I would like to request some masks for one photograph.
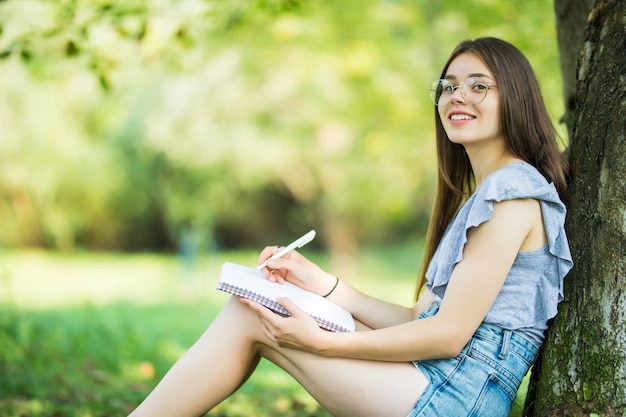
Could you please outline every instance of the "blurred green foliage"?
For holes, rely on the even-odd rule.
[[[179,256],[169,254],[63,253],[48,251],[4,251],[0,254],[0,417],[97,417],[126,415],[144,399],[172,365],[202,333],[230,296],[214,288],[221,264],[227,260],[248,264],[254,262],[258,254],[256,250],[225,251],[206,256],[190,267],[183,265]],[[256,371],[240,390],[207,415],[215,417],[250,417],[273,416],[296,417],[329,416],[297,382],[284,371],[266,361],[262,361]],[[405,254],[423,251],[421,247],[398,246],[362,252],[355,275],[345,277],[350,283],[358,282],[364,291],[404,304],[411,302],[415,266]],[[313,251],[306,247],[306,254],[324,268],[328,264],[329,254]]]
[[[167,254],[62,253],[49,251],[18,251],[0,252],[0,415],[8,417],[98,417],[126,415],[144,399],[172,365],[202,333],[230,296],[213,288],[220,266],[226,260],[244,263],[255,262],[257,251],[250,250],[215,253],[204,258],[191,268],[183,268],[178,256]],[[295,380],[277,366],[263,360],[250,379],[232,396],[208,413],[206,417],[326,417],[330,416]],[[367,293],[406,306],[412,301],[415,272],[417,268],[409,255],[423,252],[423,246],[400,245],[366,249],[358,254],[355,271],[342,278]],[[520,417],[528,383],[524,380],[509,417]],[[312,251],[307,246],[305,254],[325,269],[330,260],[329,253]]]
[[[12,247],[41,247],[69,250],[77,247],[112,250],[175,249],[182,237],[193,233],[205,246],[283,243],[314,227],[321,232],[317,243],[339,251],[354,249],[358,240],[381,243],[418,236],[423,232],[430,212],[436,170],[432,128],[433,110],[426,91],[453,47],[462,39],[497,35],[519,45],[535,66],[555,121],[562,113],[554,14],[551,0],[503,1],[360,0],[330,1],[278,0],[150,0],[8,0],[0,3],[0,244]]]

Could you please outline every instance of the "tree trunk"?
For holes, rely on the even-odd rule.
[[[585,30],[587,18],[596,0],[555,0],[555,10],[560,63],[560,67],[562,76],[563,94],[565,109],[565,113],[561,120],[567,125],[569,137],[572,138],[572,132],[576,100],[576,73],[578,54],[581,45],[581,41]]]
[[[526,404],[526,416],[589,416],[595,413],[603,417],[626,416],[626,121],[626,60],[623,56],[626,46],[626,2],[615,0],[598,0],[588,18],[579,54],[570,159],[572,170],[569,211],[566,224],[575,266],[565,279],[565,299],[559,307],[559,313],[550,327],[540,359],[534,368]]]

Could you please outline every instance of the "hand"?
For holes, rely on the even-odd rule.
[[[328,335],[328,332],[320,328],[315,320],[288,298],[282,297],[277,300],[292,316],[284,317],[276,313],[260,304],[248,299],[241,298],[240,301],[248,306],[255,311],[260,320],[263,332],[270,339],[282,347],[299,350],[316,354],[322,353],[321,348],[324,337]]]
[[[319,294],[326,294],[332,288],[336,281],[336,277],[326,272],[296,251],[292,251],[278,259],[268,261],[268,266],[262,269],[262,272],[267,279],[273,282],[283,283],[286,281],[312,292]],[[265,247],[259,257],[258,263],[261,264],[279,251],[277,246]]]

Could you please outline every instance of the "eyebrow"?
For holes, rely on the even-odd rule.
[[[473,77],[477,77],[488,78],[493,80],[493,78],[491,75],[480,73],[470,73],[467,78]],[[449,74],[445,76],[444,79],[449,80],[456,80],[458,77],[452,74]]]

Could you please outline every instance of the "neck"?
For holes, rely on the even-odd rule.
[[[475,180],[477,189],[487,176],[509,164],[522,161],[510,151],[507,148],[498,146],[498,147],[487,149],[477,149],[470,147],[466,147],[466,151],[471,165]]]

